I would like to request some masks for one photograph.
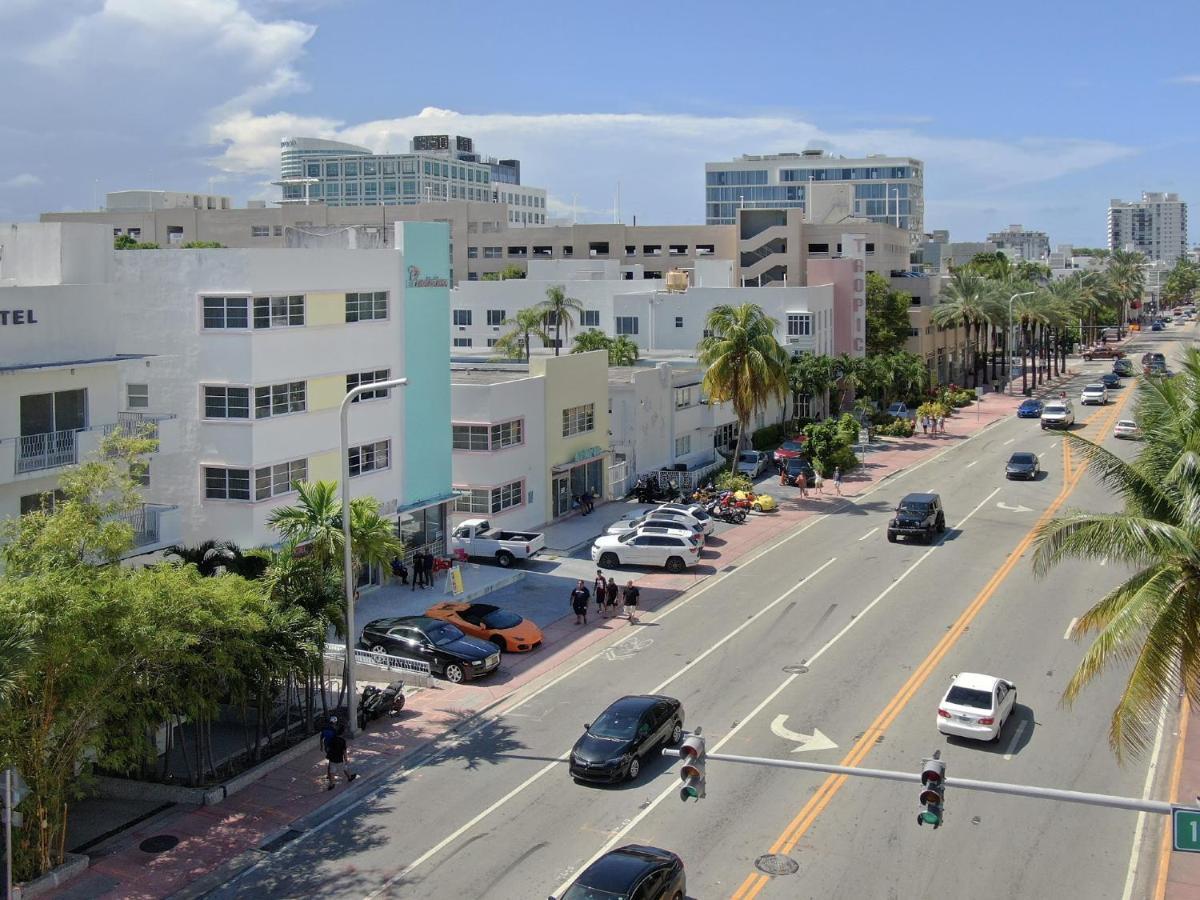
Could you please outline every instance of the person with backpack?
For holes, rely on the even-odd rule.
[[[327,770],[328,790],[333,790],[336,785],[338,770],[344,775],[348,784],[352,782],[357,778],[357,774],[351,771],[346,761],[348,747],[345,739],[339,731],[336,731],[326,744],[325,749],[327,764]]]
[[[571,603],[572,608],[576,616],[576,624],[587,624],[587,608],[590,595],[583,580],[579,579],[577,585],[570,595]]]

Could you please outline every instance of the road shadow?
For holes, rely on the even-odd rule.
[[[1003,727],[996,742],[980,741],[949,735],[945,736],[948,745],[995,755],[1020,754],[1031,741],[1038,723],[1031,708],[1018,702]]]

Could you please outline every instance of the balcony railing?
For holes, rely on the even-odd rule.
[[[134,533],[134,547],[142,547],[158,543],[160,539],[160,514],[176,507],[157,504],[142,504],[133,510],[116,516],[114,520],[123,522],[130,525]]]
[[[77,430],[72,429],[32,435],[23,435],[17,439],[16,470],[17,474],[76,464],[77,458]]]
[[[158,423],[162,421],[175,418],[174,414],[155,414],[125,411],[117,413],[117,422],[105,425],[103,429],[105,437],[117,431],[128,437],[147,437],[153,439],[158,439]]]

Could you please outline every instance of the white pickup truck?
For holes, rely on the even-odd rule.
[[[508,531],[491,531],[489,521],[482,519],[472,519],[461,522],[454,530],[451,541],[451,551],[463,550],[469,557],[493,557],[502,568],[510,567],[516,559],[528,559],[545,547],[545,541],[543,533]]]

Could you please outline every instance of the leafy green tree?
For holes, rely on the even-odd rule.
[[[114,236],[114,249],[122,250],[125,249],[160,249],[159,244],[152,242],[139,242],[134,238],[126,234]]]
[[[908,340],[911,323],[909,313],[911,306],[911,296],[903,292],[892,290],[887,280],[876,272],[868,272],[866,279],[866,351],[868,355],[887,353],[903,350]]]
[[[185,242],[180,245],[182,249],[216,249],[223,248],[226,246],[216,241],[206,241],[194,240]]]
[[[1008,256],[1001,251],[975,254],[967,265],[962,268],[973,274],[996,281],[1006,281],[1012,277],[1012,267]]]
[[[262,577],[266,567],[265,559],[253,552],[246,553],[235,542],[208,539],[195,546],[173,545],[164,550],[164,557],[174,556],[183,564],[195,565],[202,576],[209,577],[228,572],[252,579]]]
[[[730,402],[738,419],[739,429],[733,460],[735,466],[742,449],[752,415],[773,397],[783,402],[788,391],[787,371],[789,362],[787,353],[775,337],[776,321],[765,314],[761,307],[753,304],[735,306],[721,305],[709,310],[704,327],[710,336],[703,338],[697,348],[699,360],[706,369],[702,384],[704,391],[714,403]]]
[[[1109,294],[1117,310],[1119,326],[1123,329],[1129,318],[1128,311],[1131,305],[1139,302],[1144,292],[1145,282],[1144,266],[1146,261],[1144,254],[1135,251],[1115,250],[1108,255],[1105,277],[1109,287]]]
[[[624,335],[614,338],[609,347],[609,365],[614,366],[631,366],[638,360],[640,353],[638,346],[632,339]]]
[[[575,337],[571,353],[581,353],[602,350],[608,351],[611,347],[612,339],[602,331],[595,329],[591,329],[578,333]]]
[[[834,380],[831,360],[827,356],[804,353],[797,353],[790,359],[787,372],[788,388],[792,396],[792,418],[799,418],[799,401],[801,397],[821,398],[823,409],[828,409],[829,401],[829,392]]]
[[[31,647],[29,637],[29,623],[15,620],[11,622],[12,632],[0,636],[0,706],[4,703],[25,674],[25,667],[31,655]]]
[[[972,387],[979,382],[979,348],[984,328],[992,314],[992,298],[996,288],[988,278],[977,274],[969,267],[965,270],[954,271],[949,282],[943,286],[939,295],[939,303],[931,312],[931,319],[937,326],[960,327],[966,329],[968,357],[966,368],[972,380]]]
[[[1096,636],[1064,692],[1065,702],[1072,703],[1097,676],[1117,664],[1129,673],[1110,722],[1109,742],[1119,758],[1144,752],[1151,742],[1160,709],[1184,691],[1193,704],[1200,703],[1200,515],[1200,422],[1196,404],[1200,395],[1200,350],[1190,348],[1179,377],[1143,383],[1138,389],[1137,419],[1146,439],[1134,462],[1127,462],[1104,448],[1072,433],[1065,437],[1082,455],[1093,473],[1124,502],[1119,513],[1070,512],[1052,519],[1039,528],[1033,563],[1039,577],[1065,559],[1111,559],[1131,567],[1134,573],[1099,599],[1079,620],[1075,635],[1093,632]]]
[[[526,271],[520,267],[514,264],[509,264],[503,268],[499,274],[500,280],[526,279]]]
[[[869,381],[865,358],[854,357],[846,353],[842,353],[831,359],[831,371],[834,382],[839,386],[839,397],[835,408],[826,410],[830,416],[845,408],[847,400],[851,394],[865,389]]]
[[[577,299],[566,296],[564,286],[554,285],[546,288],[546,298],[539,305],[544,315],[544,326],[547,330],[553,324],[554,332],[555,356],[559,355],[561,343],[560,332],[564,332],[569,339],[570,330],[574,325],[574,318],[573,313],[583,311],[582,305]]]
[[[543,310],[532,307],[518,310],[514,317],[506,318],[503,323],[509,329],[498,338],[493,350],[502,358],[523,359],[528,363],[531,350],[531,339],[535,336],[547,344],[550,338],[544,327],[545,317]]]
[[[1185,257],[1180,257],[1169,274],[1163,286],[1162,302],[1164,306],[1176,305],[1187,302],[1200,287],[1200,267]]]
[[[1016,280],[1028,281],[1043,285],[1048,284],[1052,274],[1050,268],[1047,264],[1029,260],[1020,260],[1012,268],[1012,278]]]

